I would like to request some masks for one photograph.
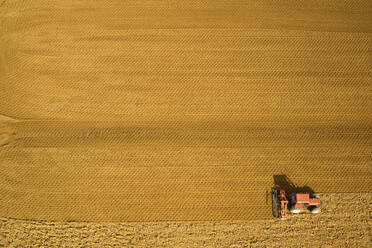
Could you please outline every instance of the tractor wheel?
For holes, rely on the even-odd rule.
[[[293,214],[297,214],[302,212],[301,209],[295,209],[294,207],[290,209],[290,212]]]
[[[321,209],[317,207],[316,207],[312,209],[311,208],[311,213],[314,214],[319,214],[321,211]]]

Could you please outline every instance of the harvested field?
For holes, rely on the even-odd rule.
[[[78,228],[137,230],[148,226],[146,237],[132,242],[138,246],[161,241],[150,228],[159,228],[173,236],[163,239],[175,246],[191,244],[181,242],[190,228],[202,233],[194,244],[214,246],[211,236],[216,228],[219,236],[238,234],[237,240],[220,238],[217,245],[226,246],[257,242],[262,245],[288,244],[306,236],[290,236],[291,231],[327,230],[317,236],[328,241],[341,238],[339,232],[348,232],[343,242],[365,246],[372,181],[372,74],[371,58],[372,4],[366,0],[344,1],[333,0],[245,1],[212,0],[199,1],[117,0],[89,1],[6,0],[0,4],[0,204],[1,230],[5,245],[32,244],[39,238],[47,245],[59,242],[43,231],[27,240],[20,230],[44,230],[54,226],[57,233],[69,229],[82,235],[92,235]],[[286,224],[272,220],[270,192],[275,183],[275,176],[285,176],[299,186],[319,192],[325,197],[324,213],[319,216],[291,218]],[[341,223],[347,220],[361,227],[356,232]],[[335,207],[346,199],[351,201],[346,210]],[[238,236],[251,231],[262,233],[249,238]],[[93,238],[83,241],[93,247]],[[353,211],[352,205],[365,212]],[[332,231],[332,221],[339,227]],[[175,233],[168,229],[179,226]],[[304,242],[311,240],[307,235]]]
[[[371,229],[372,193],[359,193],[339,194],[332,193],[330,194],[321,194],[325,207],[321,215],[305,215],[291,216],[287,221],[273,220],[206,222],[150,222],[138,223],[128,222],[124,223],[50,222],[41,222],[6,219],[0,219],[0,244],[9,247],[39,246],[46,247],[182,247],[301,247],[366,247],[370,246]]]

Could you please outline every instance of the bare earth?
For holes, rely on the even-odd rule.
[[[94,246],[96,232],[105,231],[99,238],[119,245],[128,242],[143,246],[166,242],[174,246],[226,246],[252,244],[287,247],[299,241],[339,245],[367,246],[372,186],[372,72],[371,59],[372,3],[367,0],[318,0],[260,1],[247,0],[163,1],[83,0],[79,1],[7,0],[0,3],[0,204],[1,232],[5,245],[24,246],[44,242],[46,246],[80,237],[82,245]],[[283,223],[272,219],[270,195],[274,175],[285,175],[299,186],[307,186],[325,197],[324,213],[316,217],[300,216]],[[186,240],[189,230],[202,236]],[[170,237],[155,236],[158,229]],[[132,233],[144,231],[139,239]],[[112,240],[107,238],[112,227],[113,234]]]
[[[371,233],[372,193],[361,193],[338,194],[332,193],[330,194],[320,194],[324,204],[323,213],[317,216],[307,215],[290,216],[287,221],[275,220],[204,222],[178,222],[110,223],[64,222],[42,222],[7,219],[0,219],[0,244],[9,247],[105,247],[290,247],[368,247],[371,243]]]

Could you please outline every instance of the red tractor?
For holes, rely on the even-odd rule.
[[[278,218],[285,219],[288,211],[293,214],[296,214],[304,212],[307,210],[314,214],[320,213],[320,208],[321,202],[318,195],[314,194],[314,191],[310,187],[306,186],[299,187],[294,183],[285,175],[274,175],[273,177],[275,186],[272,190],[272,207],[273,215]]]
[[[316,214],[320,213],[320,208],[321,202],[319,196],[315,194],[305,193],[296,193],[290,194],[288,198],[287,197],[285,190],[281,189],[279,190],[273,190],[272,195],[272,205],[273,215],[278,218],[286,219],[288,209],[292,214],[296,214],[301,213],[306,211],[304,210],[309,210],[312,214]]]

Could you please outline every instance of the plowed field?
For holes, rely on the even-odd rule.
[[[87,1],[8,1],[0,6],[0,114],[4,116],[0,120],[0,217],[55,221],[159,221],[252,220],[272,218],[270,191],[276,175],[285,175],[296,184],[323,193],[372,192],[372,156],[371,1],[226,1]]]

